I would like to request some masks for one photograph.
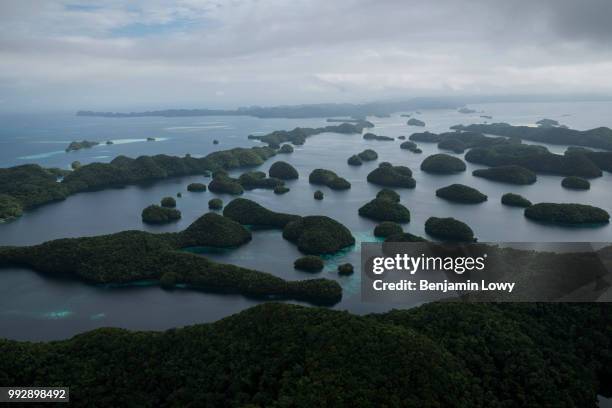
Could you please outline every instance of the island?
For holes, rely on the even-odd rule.
[[[337,270],[339,275],[341,276],[345,276],[352,275],[354,272],[354,268],[352,264],[350,263],[339,264]]]
[[[241,195],[244,191],[243,187],[239,180],[228,176],[226,172],[222,171],[219,171],[214,174],[212,179],[207,188],[212,192],[222,194]]]
[[[377,152],[371,149],[366,149],[356,155],[363,161],[373,161],[378,159],[378,155]]]
[[[271,228],[277,228],[282,229],[289,223],[300,219],[301,217],[295,215],[275,212],[270,210],[251,200],[243,198],[236,198],[226,205],[223,212],[224,216],[237,222],[243,225]]]
[[[81,110],[76,113],[77,116],[89,116],[109,118],[154,117],[187,117],[210,116],[250,116],[258,118],[277,118],[292,119],[315,118],[340,118],[349,117],[352,123],[354,118],[363,122],[366,116],[388,117],[390,114],[398,112],[415,111],[419,113],[418,109],[454,109],[458,107],[457,102],[441,98],[428,98],[416,97],[399,101],[371,102],[359,104],[345,103],[327,103],[292,105],[270,106],[265,107],[259,106],[240,107],[236,109],[207,109],[203,108],[189,109],[171,109],[136,112],[103,112],[87,110]]]
[[[213,262],[203,256],[179,250],[188,247],[210,246],[228,248],[244,244],[251,240],[251,233],[238,223],[215,213],[207,213],[198,219],[182,232],[157,234],[141,231],[123,231],[115,234],[91,237],[60,239],[29,247],[0,247],[0,267],[18,266],[30,268],[50,276],[60,276],[92,283],[135,283],[141,281],[159,281],[164,274],[171,272],[176,275],[175,282],[194,290],[221,293],[235,293],[257,298],[290,299],[329,305],[337,303],[342,297],[341,288],[336,282],[324,279],[290,282],[269,274],[236,266]]]
[[[315,169],[310,173],[309,178],[309,183],[315,185],[323,185],[328,187],[334,190],[345,190],[351,188],[351,184],[345,179],[339,176],[334,172],[330,170],[322,169]]]
[[[181,213],[179,210],[172,208],[168,208],[156,205],[150,205],[142,210],[141,217],[143,222],[149,224],[164,224],[179,220],[181,217]]]
[[[249,171],[251,172],[246,172],[239,176],[238,183],[246,190],[251,190],[260,188],[263,189],[275,189],[276,187],[283,186],[284,182],[278,178],[272,177],[267,177],[263,171]]]
[[[416,182],[414,178],[412,178],[412,172],[408,167],[402,166],[394,166],[387,162],[381,162],[379,166],[367,175],[367,181],[374,184],[386,187],[411,188],[415,188]]]
[[[436,143],[440,142],[442,138],[438,135],[437,134],[428,131],[424,132],[420,132],[414,133],[409,136],[409,140],[416,141],[414,142]]]
[[[457,112],[464,114],[472,114],[477,112],[476,110],[468,108],[468,107],[465,106],[458,109]]]
[[[324,198],[324,193],[322,191],[318,190],[316,190],[313,195],[314,199],[317,200],[323,200]]]
[[[294,147],[289,144],[283,144],[278,151],[279,153],[288,154],[293,153],[294,151]]]
[[[524,167],[516,165],[507,165],[503,166],[498,166],[485,169],[479,169],[472,172],[473,176],[485,178],[494,181],[518,185],[529,185],[534,183],[537,181],[537,177],[536,173]]]
[[[410,211],[404,206],[398,202],[384,197],[377,197],[359,208],[358,213],[360,216],[377,221],[390,221],[398,223],[406,223],[410,221]]]
[[[574,225],[578,225],[601,224],[609,222],[610,216],[608,212],[600,208],[589,205],[569,203],[538,203],[526,208],[524,212],[525,217],[534,220],[550,223]]]
[[[151,141],[155,141],[157,140],[153,137],[148,137],[147,136],[146,141],[151,142]]]
[[[209,209],[214,210],[221,210],[223,207],[223,200],[222,200],[219,198],[214,198],[208,201],[208,205]]]
[[[478,204],[487,201],[487,196],[476,189],[462,184],[454,184],[441,188],[436,191],[436,196],[445,199],[449,201],[466,204]]]
[[[531,206],[532,202],[522,196],[518,194],[510,193],[505,193],[501,198],[501,203],[508,206],[521,207],[525,208]]]
[[[358,155],[351,155],[347,161],[348,165],[355,166],[359,166],[363,163],[361,159]]]
[[[401,143],[400,146],[401,149],[408,150],[414,153],[422,153],[422,150],[418,148],[417,144],[412,141],[409,140]]]
[[[513,126],[506,123],[495,123],[491,124],[473,124],[468,126],[460,125],[450,127],[456,130],[464,130],[487,134],[534,141],[543,143],[569,145],[590,147],[608,150],[612,150],[612,129],[605,127],[600,127],[583,131],[554,126],[541,126],[537,127],[521,126]]]
[[[425,224],[425,232],[434,237],[446,241],[469,242],[475,242],[476,240],[473,230],[466,224],[452,217],[444,218],[430,217]]]
[[[160,203],[162,207],[171,208],[175,208],[177,204],[175,198],[168,196],[162,198]]]
[[[600,177],[603,171],[583,154],[558,155],[550,152],[545,146],[528,145],[516,143],[510,144],[499,144],[488,147],[477,147],[472,149],[465,154],[465,160],[469,162],[489,166],[496,166],[517,165],[528,169],[534,172],[566,176],[576,176],[588,178]]]
[[[373,235],[380,238],[386,238],[393,235],[398,235],[403,233],[403,229],[401,225],[396,222],[388,221],[383,221],[374,228]]]
[[[366,140],[386,141],[392,141],[396,140],[392,137],[384,136],[377,135],[372,133],[366,133],[363,135],[363,139]]]
[[[307,255],[294,260],[294,268],[298,270],[309,272],[319,272],[324,268],[324,263],[321,257],[314,255]]]
[[[77,151],[83,149],[87,149],[99,145],[99,142],[93,141],[84,140],[80,141],[74,141],[69,144],[66,148],[65,150],[66,152]]]
[[[297,170],[290,164],[284,161],[278,161],[273,163],[268,172],[269,177],[284,180],[293,180],[299,178],[299,174]]]
[[[566,177],[562,180],[561,184],[564,188],[576,190],[590,190],[590,182],[584,178],[573,176],[569,176],[571,177]]]
[[[297,245],[298,249],[302,252],[306,254],[316,255],[336,253],[340,250],[355,244],[355,239],[352,235],[349,229],[337,221],[325,216],[306,216],[290,222],[283,228],[283,238]]]
[[[286,193],[290,191],[290,188],[287,187],[283,185],[279,185],[275,187],[274,186],[273,192],[278,195],[281,195]]]
[[[556,127],[560,125],[560,123],[556,120],[548,119],[544,118],[544,119],[539,120],[535,123],[540,127]]]
[[[187,190],[190,192],[205,192],[207,189],[206,185],[202,183],[196,183],[191,183],[187,186]]]
[[[266,143],[271,147],[275,148],[279,148],[282,143],[289,142],[295,145],[303,145],[308,137],[324,133],[356,134],[360,134],[365,128],[370,127],[368,122],[365,121],[356,123],[343,123],[339,125],[316,128],[302,128],[298,127],[290,131],[278,130],[262,136],[256,135],[249,135],[248,138]]]
[[[411,126],[415,126],[422,127],[426,126],[426,124],[425,122],[415,118],[411,118],[407,121],[407,125]]]
[[[459,158],[442,153],[429,156],[422,162],[420,167],[422,171],[435,174],[452,174],[462,172],[466,170],[466,164]]]

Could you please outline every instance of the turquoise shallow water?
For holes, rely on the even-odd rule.
[[[321,214],[333,217],[349,227],[359,242],[372,241],[373,222],[357,216],[357,209],[375,196],[379,188],[366,182],[366,175],[382,161],[410,166],[418,185],[414,190],[399,190],[403,203],[411,210],[412,220],[404,229],[423,236],[424,221],[431,216],[453,216],[471,225],[480,241],[612,241],[612,227],[568,228],[537,224],[524,218],[521,210],[502,206],[499,201],[502,194],[515,191],[534,201],[576,202],[596,205],[612,212],[612,174],[593,180],[591,190],[586,192],[565,190],[560,185],[561,177],[540,175],[537,183],[530,186],[510,186],[473,177],[470,172],[480,166],[468,165],[468,172],[450,176],[434,176],[420,172],[419,165],[427,155],[438,152],[436,145],[420,143],[423,153],[419,155],[399,149],[399,142],[364,141],[359,135],[322,134],[310,138],[292,154],[276,156],[294,165],[300,173],[300,180],[288,182],[291,192],[278,196],[267,190],[253,190],[244,195],[274,210],[306,215]],[[32,162],[47,166],[68,167],[71,161],[107,161],[120,154],[131,156],[156,153],[204,155],[213,150],[258,145],[245,137],[251,133],[265,133],[277,129],[290,129],[296,126],[325,126],[325,119],[293,120],[234,117],[186,118],[133,118],[127,119],[81,118],[70,115],[23,115],[2,118],[6,124],[0,131],[0,167]],[[117,288],[101,287],[50,279],[28,270],[0,269],[0,336],[23,339],[52,339],[66,337],[95,327],[116,326],[137,329],[160,329],[215,320],[258,303],[240,296],[215,295],[183,290],[168,292],[146,285]],[[207,210],[207,201],[216,194],[186,192],[187,183],[206,180],[199,175],[144,185],[75,195],[63,202],[42,207],[15,221],[0,225],[0,245],[26,245],[62,237],[105,234],[128,229],[155,231],[180,231]],[[612,126],[612,103],[563,103],[559,104],[492,104],[471,106],[498,121],[527,125],[544,117],[556,119],[573,128],[584,129],[600,126]],[[293,270],[293,260],[301,255],[294,246],[283,239],[279,230],[258,230],[251,243],[235,250],[207,253],[211,258],[270,272],[287,279],[305,279],[314,275]],[[375,124],[374,133],[391,136],[408,135],[417,131],[445,132],[453,124],[482,122],[481,113],[466,115],[448,110],[431,110],[417,116],[428,124],[424,129],[406,126],[406,119],[396,114],[389,118],[369,118]],[[343,301],[334,307],[360,313],[386,310],[390,306],[361,303],[359,291],[359,270],[351,277],[338,277],[335,268],[340,263],[349,262],[359,266],[359,245],[326,259],[326,269],[317,275],[339,280],[344,290]],[[184,215],[180,222],[160,227],[144,226],[139,218],[142,208],[178,191],[184,192],[177,205]],[[307,174],[315,168],[331,169],[351,181],[352,189],[340,192],[323,188],[325,199],[318,202],[311,197],[316,188],[308,184]],[[489,201],[478,205],[453,204],[435,197],[435,190],[452,183],[463,183],[477,188],[489,196]],[[75,139],[129,141],[70,153],[63,151],[68,142]],[[379,160],[356,167],[347,166],[346,158],[367,148],[379,152]],[[547,146],[554,152],[563,152],[566,146]],[[265,172],[276,159],[271,159],[259,168]],[[143,141],[149,136],[164,139],[154,142]],[[411,299],[407,306],[419,304],[419,299]],[[214,139],[220,140],[219,146],[211,144]],[[227,202],[233,197],[219,196]]]

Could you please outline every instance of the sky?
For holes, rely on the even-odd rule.
[[[590,93],[612,95],[612,1],[608,0],[431,0],[187,0],[75,1],[53,0],[1,0],[0,5],[0,111],[60,109],[122,110],[160,108],[232,108],[242,106],[337,102],[359,102],[429,96]]]

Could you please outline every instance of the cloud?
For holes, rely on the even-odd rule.
[[[395,0],[296,0],[289,2],[278,0],[149,0],[121,1],[7,0],[0,2],[0,93],[7,104],[15,107],[85,109],[160,106],[206,106],[351,101],[450,93],[455,94],[537,92],[612,92],[612,81],[606,73],[612,63],[612,26],[606,20],[612,13],[612,3],[606,0],[573,1],[569,0],[518,1],[484,0],[441,0],[434,2]]]

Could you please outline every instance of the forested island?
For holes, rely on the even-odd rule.
[[[460,106],[460,102],[447,98],[426,98],[420,97],[403,101],[377,102],[358,104],[336,104],[332,103],[263,107],[258,106],[242,107],[234,110],[214,109],[171,109],[136,112],[100,112],[85,110],[77,111],[76,116],[87,116],[113,118],[146,117],[183,117],[206,116],[251,116],[259,118],[310,118],[343,117],[363,118],[369,116],[385,117],[393,113],[421,109],[442,109],[446,108],[453,109]],[[333,119],[328,122],[338,121]]]
[[[247,139],[257,140],[266,143],[271,147],[276,149],[279,148],[282,143],[289,142],[295,145],[303,145],[308,137],[328,132],[344,134],[354,134],[361,133],[366,128],[374,126],[369,122],[365,121],[359,121],[354,123],[343,123],[340,125],[329,126],[318,128],[304,128],[298,127],[290,131],[281,130],[272,132],[268,134],[260,136],[258,135],[249,135]]]
[[[526,208],[524,213],[525,217],[535,220],[552,223],[576,225],[587,224],[600,224],[609,222],[610,216],[608,212],[600,208],[591,205],[567,203],[539,203]]]
[[[415,188],[416,184],[416,180],[412,176],[412,172],[407,166],[395,166],[387,162],[381,162],[379,166],[367,175],[367,181],[380,186],[402,188]]]
[[[537,173],[542,173],[566,176],[577,176],[587,178],[593,178],[602,176],[602,170],[592,161],[582,154],[559,155],[551,153],[546,147],[533,145],[511,143],[513,144],[500,144],[487,147],[477,147],[470,150],[465,154],[465,160],[469,162],[491,166],[506,166],[511,165],[523,167]]]
[[[591,147],[608,150],[612,150],[612,129],[605,127],[600,127],[588,130],[582,131],[562,127],[548,126],[531,127],[527,126],[513,126],[506,123],[496,123],[492,124],[472,124],[467,126],[461,125],[456,125],[450,128],[458,130],[463,130],[521,139],[545,143]]]
[[[109,406],[122,406],[131,401],[140,406],[189,406],[196,402],[214,406],[396,406],[477,406],[484,401],[491,406],[595,406],[597,393],[608,394],[612,383],[609,328],[612,322],[608,304],[460,304],[434,303],[411,309],[359,316],[340,311],[275,303],[266,303],[214,323],[156,332],[135,332],[122,329],[102,328],[58,342],[36,343],[0,340],[0,381],[4,384],[61,384],[70,387],[71,402],[76,406],[96,406],[102,401]],[[375,345],[376,351],[384,350],[385,357],[363,345]]]
[[[207,213],[195,221],[183,232],[158,234],[141,231],[126,231],[109,235],[91,237],[60,239],[29,247],[0,247],[0,267],[19,266],[27,267],[51,276],[72,278],[94,283],[132,283],[147,280],[159,281],[171,272],[173,281],[191,288],[210,292],[237,293],[253,297],[273,299],[283,298],[301,300],[319,304],[333,304],[339,301],[342,295],[341,289],[337,282],[323,279],[289,282],[270,274],[226,264],[215,263],[204,257],[179,250],[194,247],[214,247],[227,248],[246,244],[252,239],[251,232],[232,219],[213,213]]]

